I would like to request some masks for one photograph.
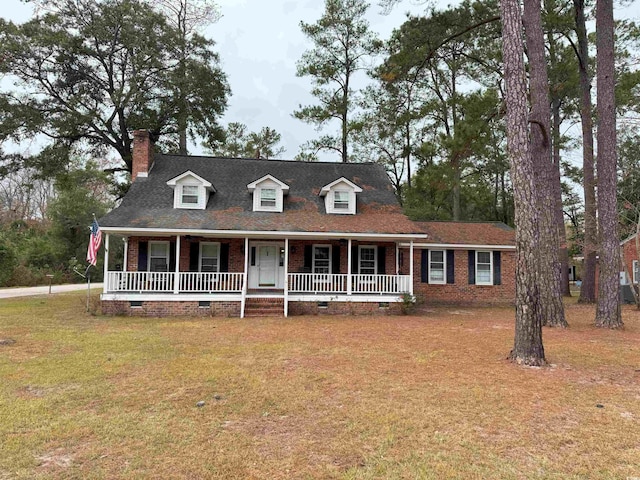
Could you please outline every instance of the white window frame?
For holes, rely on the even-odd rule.
[[[351,202],[351,196],[349,191],[345,189],[336,189],[333,193],[333,208],[336,212],[341,211],[349,212],[350,208]],[[338,195],[343,195],[347,198],[338,199]]]
[[[258,202],[260,211],[281,211],[281,209],[278,209],[278,197],[282,194],[278,191],[278,187],[274,185],[275,186],[259,187],[258,192],[259,197]],[[263,193],[268,191],[273,191],[274,194],[272,200],[270,197],[269,199],[263,198]],[[262,200],[273,201],[273,205],[264,205]]]
[[[633,284],[637,284],[640,279],[638,277],[638,271],[639,265],[639,261],[637,260],[633,260],[632,263],[632,282]]]
[[[180,196],[179,203],[181,208],[197,208],[200,203],[200,198],[201,194],[199,185],[189,184],[181,184],[180,187]],[[185,202],[185,196],[195,197],[195,202]],[[195,193],[186,193],[184,190],[188,188],[195,188]]]
[[[428,281],[429,284],[446,284],[447,269],[446,260],[446,250],[429,250],[428,255],[428,266],[429,270]],[[441,280],[431,278],[431,272],[434,270],[432,266],[435,263],[442,263],[443,268],[442,269],[443,273]],[[432,254],[435,252],[442,252],[442,262],[432,260]]]
[[[320,191],[320,196],[324,197],[325,205],[325,210],[327,214],[355,215],[357,212],[356,194],[362,192],[362,189],[358,186],[344,177],[342,177],[322,187]],[[336,192],[344,192],[348,194],[348,208],[335,208]]]
[[[150,272],[152,256],[152,245],[164,245],[165,247],[166,256],[164,258],[166,258],[166,268],[165,272],[169,272],[170,254],[170,241],[149,241],[148,245],[147,260],[147,271]],[[162,258],[158,256],[152,258]]]
[[[199,248],[198,271],[203,273],[202,266],[203,266],[202,262],[203,258],[214,258],[212,257],[203,257],[203,245],[216,245],[218,253],[216,259],[217,259],[215,271],[210,273],[216,273],[220,271],[221,244],[218,242],[199,242]]]
[[[332,274],[332,245],[328,244],[312,244],[312,273],[316,275],[316,248],[328,248],[328,274]],[[321,273],[324,274],[326,273]]]
[[[369,275],[376,275],[378,271],[378,248],[374,245],[359,245],[358,248],[358,274]],[[363,273],[363,269],[362,264],[363,260],[362,257],[362,253],[363,249],[373,249],[374,256],[373,263],[374,261],[373,269],[373,273]]]
[[[284,204],[284,195],[287,195],[289,191],[289,186],[271,175],[269,174],[257,180],[248,184],[247,187],[253,196],[253,211],[257,212],[261,211],[266,212],[282,212]],[[275,205],[262,205],[262,194],[263,190],[275,190]]]
[[[477,250],[475,253],[475,272],[476,285],[493,285],[493,268],[494,270],[493,261],[493,251]],[[489,271],[489,282],[480,282],[478,279],[478,267],[479,263],[478,258],[480,253],[487,253],[489,256],[489,261],[488,265],[490,266]],[[483,262],[482,265],[486,265],[488,264]]]

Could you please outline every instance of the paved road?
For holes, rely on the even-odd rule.
[[[39,286],[37,287],[25,287],[0,289],[0,299],[7,298],[28,296],[47,295],[49,292],[49,286]],[[63,285],[51,285],[51,294],[54,294],[82,290],[86,290],[87,286],[86,284],[67,284]],[[92,283],[90,288],[103,288],[103,283]]]

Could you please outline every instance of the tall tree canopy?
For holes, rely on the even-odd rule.
[[[315,153],[322,150],[338,151],[343,162],[347,162],[349,158],[349,143],[354,127],[350,120],[350,115],[355,106],[354,91],[352,83],[354,74],[365,67],[367,58],[376,53],[380,47],[380,43],[369,29],[369,25],[364,17],[369,4],[363,0],[326,0],[323,16],[314,24],[301,22],[300,26],[303,32],[313,43],[314,47],[304,53],[297,66],[297,76],[311,76],[313,86],[312,93],[320,104],[307,106],[300,105],[300,109],[293,113],[295,117],[316,126],[320,129],[333,120],[338,120],[341,132],[337,135],[324,135],[308,144],[307,149]]]
[[[0,140],[24,141],[33,138],[47,138],[45,153],[34,158],[36,166],[54,163],[66,164],[71,150],[88,149],[94,153],[111,149],[116,151],[122,161],[116,168],[131,171],[132,130],[139,128],[147,128],[156,139],[175,145],[180,128],[179,121],[186,100],[188,107],[186,126],[188,130],[212,142],[223,134],[217,121],[226,108],[229,89],[212,42],[194,32],[186,38],[162,16],[138,0],[56,0],[45,13],[21,25],[0,19],[0,72],[12,79],[14,88],[3,87],[0,97]]]

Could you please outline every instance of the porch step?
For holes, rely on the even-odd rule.
[[[284,298],[247,298],[245,306],[245,316],[248,317],[283,316],[284,312]]]

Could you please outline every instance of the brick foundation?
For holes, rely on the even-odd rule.
[[[400,303],[388,303],[388,307],[380,307],[378,302],[326,302],[327,307],[320,307],[317,302],[290,302],[288,310],[290,316],[303,315],[396,315],[401,313]]]
[[[235,302],[231,301],[225,302],[211,302],[210,307],[200,307],[198,301],[143,301],[142,306],[136,307],[132,307],[130,301],[122,301],[104,300],[101,305],[103,315],[151,317],[165,317],[182,316],[203,317],[207,316],[226,317],[240,317],[240,302]]]

